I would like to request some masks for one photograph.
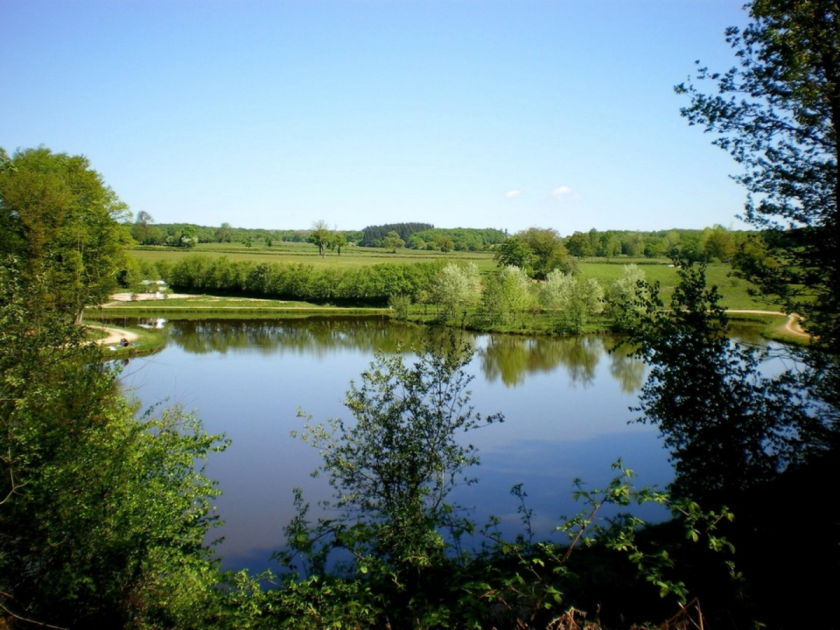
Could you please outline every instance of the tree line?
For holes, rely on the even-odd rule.
[[[130,226],[130,232],[137,244],[190,248],[200,243],[238,243],[250,247],[269,247],[283,242],[323,244],[339,254],[342,246],[351,245],[379,248],[442,251],[497,251],[509,239],[541,228],[533,228],[511,235],[505,230],[490,228],[437,228],[427,223],[400,223],[366,227],[362,230],[341,230],[329,228],[324,221],[315,221],[311,229],[279,230],[240,228],[224,223],[219,227],[179,223],[155,223],[149,212],[141,211]],[[729,262],[755,233],[747,231],[731,231],[719,225],[700,230],[678,229],[651,231],[591,230],[587,232],[576,232],[566,237],[560,237],[569,254],[577,258],[599,257],[668,258],[679,256],[685,259]]]

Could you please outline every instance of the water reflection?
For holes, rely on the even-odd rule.
[[[392,352],[419,347],[428,331],[426,327],[390,321],[378,317],[369,319],[359,318],[322,318],[282,321],[242,320],[177,321],[169,323],[168,342],[192,354],[227,353],[239,350],[256,351],[265,354],[310,354],[326,356],[337,351],[351,350],[369,353],[376,351]],[[518,387],[530,376],[540,373],[552,373],[562,366],[570,382],[587,388],[593,384],[598,364],[602,357],[609,356],[611,374],[621,385],[622,392],[631,393],[640,389],[645,372],[644,363],[620,348],[620,341],[611,337],[554,337],[532,338],[508,335],[484,335],[479,338],[467,331],[459,333],[464,341],[476,347],[484,377],[491,383],[499,381],[507,387]]]
[[[417,347],[427,328],[375,319],[167,322],[168,345],[162,352],[147,358],[133,359],[124,373],[124,381],[147,406],[167,398],[196,410],[210,432],[224,432],[233,442],[229,450],[208,462],[207,473],[219,481],[223,494],[217,502],[225,525],[222,549],[226,567],[264,568],[270,551],[282,544],[282,529],[292,514],[292,487],[301,486],[312,505],[330,493],[323,479],[312,479],[308,474],[318,466],[318,454],[290,437],[289,430],[302,428],[296,409],[303,408],[317,420],[350,416],[342,403],[350,381],[367,368],[375,352]],[[476,377],[471,386],[476,411],[484,414],[502,412],[507,420],[468,436],[479,450],[478,484],[458,489],[453,499],[472,508],[474,521],[483,525],[491,514],[500,517],[511,536],[519,532],[518,505],[508,492],[514,484],[523,483],[536,514],[535,525],[539,534],[549,536],[560,517],[578,510],[571,497],[573,479],[581,477],[595,487],[610,479],[610,464],[620,457],[640,474],[640,483],[665,486],[673,475],[655,428],[629,423],[645,366],[622,353],[607,353],[618,342],[608,337],[531,339],[524,337],[464,334],[477,351],[468,371]]]
[[[377,318],[313,318],[281,321],[249,320],[181,321],[172,322],[169,332],[169,341],[190,353],[203,354],[215,352],[224,354],[236,350],[258,350],[267,354],[282,353],[328,353],[338,350],[350,349],[369,352],[376,350],[395,352],[400,344],[404,347],[413,347],[419,343],[424,328],[409,324],[391,323],[388,319]]]

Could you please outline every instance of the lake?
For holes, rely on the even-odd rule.
[[[332,417],[352,417],[342,403],[348,385],[368,367],[376,351],[394,352],[399,347],[418,347],[425,328],[379,319],[337,318],[281,321],[177,321],[164,324],[168,340],[164,350],[149,357],[132,359],[123,369],[122,382],[146,407],[162,401],[196,411],[210,433],[224,433],[233,443],[224,453],[212,455],[205,471],[219,482],[223,495],[215,502],[225,525],[217,532],[226,538],[219,548],[225,568],[265,569],[271,552],[283,545],[282,529],[292,516],[292,489],[299,486],[312,506],[330,494],[325,480],[309,476],[319,463],[318,452],[290,436],[290,431],[303,427],[298,408],[320,421]],[[639,414],[631,411],[646,373],[645,364],[620,352],[608,352],[617,342],[609,337],[541,338],[464,334],[476,351],[467,371],[475,378],[470,385],[474,409],[483,415],[501,412],[506,420],[466,435],[479,448],[480,466],[473,470],[480,482],[456,489],[451,498],[470,508],[474,521],[482,526],[491,515],[501,518],[503,531],[510,536],[522,531],[511,487],[521,482],[535,515],[533,524],[538,536],[550,536],[562,515],[570,516],[582,508],[572,500],[573,480],[581,477],[589,488],[600,487],[615,475],[609,466],[619,458],[638,473],[637,484],[665,486],[674,476],[655,428],[632,422]],[[654,520],[666,517],[662,509],[648,508],[639,515]]]

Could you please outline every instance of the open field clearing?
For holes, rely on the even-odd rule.
[[[386,263],[399,264],[439,261],[476,264],[482,276],[498,270],[492,252],[443,252],[400,249],[395,253],[379,248],[345,247],[340,255],[330,251],[323,259],[314,245],[303,243],[282,243],[270,248],[263,246],[246,247],[239,244],[200,244],[192,249],[154,247],[133,249],[130,253],[141,261],[156,263],[163,261],[173,264],[189,256],[204,255],[211,257],[226,257],[232,261],[249,261],[257,263],[306,264],[318,269],[352,268]],[[614,257],[616,258],[586,258],[578,261],[578,273],[582,279],[595,278],[605,289],[621,276],[624,266],[631,263],[644,269],[646,280],[651,283],[660,282],[662,299],[667,303],[678,280],[677,271],[668,259]],[[779,311],[776,307],[754,298],[748,293],[752,283],[731,276],[731,266],[726,263],[709,263],[706,274],[710,285],[715,285],[723,297],[722,304],[727,308]]]

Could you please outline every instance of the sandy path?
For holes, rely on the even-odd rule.
[[[787,319],[784,325],[785,331],[796,336],[809,337],[811,336],[802,329],[800,324],[801,316],[795,313],[787,314]],[[736,314],[751,314],[774,315],[786,315],[783,313],[774,311],[756,310],[729,309],[725,312]]]
[[[103,345],[115,345],[120,343],[123,338],[131,342],[135,341],[139,338],[136,333],[126,330],[117,328],[98,325],[87,324],[86,327],[107,332],[108,336],[102,339],[97,340],[96,343]]]

